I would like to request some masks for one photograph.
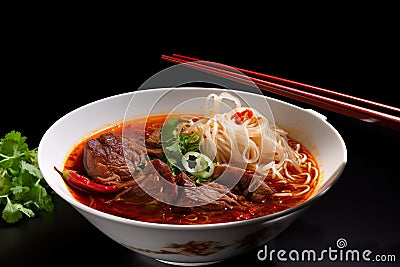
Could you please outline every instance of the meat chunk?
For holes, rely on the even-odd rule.
[[[90,177],[97,182],[101,183],[105,183],[125,181],[133,179],[130,171],[138,171],[146,165],[148,161],[146,149],[139,135],[133,135],[122,139],[122,134],[115,134],[111,132],[107,132],[94,139],[88,140],[85,145],[83,163],[86,171]]]
[[[211,211],[215,210],[220,211],[224,210],[227,208],[232,208],[233,206],[240,205],[239,197],[231,192],[224,186],[220,184],[214,182],[210,182],[201,186],[190,186],[181,188],[180,196],[177,200],[176,205],[182,207],[191,207],[196,210],[204,210]]]
[[[214,167],[213,180],[218,179],[218,182],[227,186],[231,186],[232,180],[239,181],[235,185],[233,189],[234,192],[239,192],[246,197],[246,198],[255,202],[261,202],[272,196],[275,191],[271,183],[267,181],[266,177],[259,173],[249,170],[245,170],[237,167],[226,165],[218,165]]]
[[[145,167],[135,178],[125,184],[125,189],[114,198],[114,201],[123,201],[130,204],[143,204],[155,201],[160,201],[168,203],[173,203],[178,195],[178,186],[176,185],[174,176],[166,163],[158,159],[153,159]]]
[[[146,148],[149,155],[155,157],[163,153],[163,150],[161,142],[161,128],[157,129],[155,129],[150,135],[146,137],[145,142]]]
[[[175,180],[177,184],[178,185],[184,187],[196,187],[196,186],[195,182],[191,179],[183,172],[175,176]]]
[[[152,165],[154,168],[154,170],[166,180],[170,182],[171,183],[175,183],[175,178],[170,168],[166,163],[159,159],[154,159],[152,160],[151,161]],[[152,172],[150,171],[155,172],[153,171],[148,169],[150,168],[145,168],[144,172],[147,173]]]
[[[254,171],[246,170],[236,167],[228,165],[216,165],[214,168],[213,176],[213,180],[218,179],[218,183],[231,187],[232,185],[232,181],[239,181],[235,184],[239,187],[238,189],[242,191],[246,190],[248,188],[251,181],[252,180],[255,173]]]
[[[156,201],[156,199],[154,198],[145,191],[140,187],[136,180],[133,180],[126,182],[124,186],[124,190],[118,194],[111,200],[108,202],[110,202],[117,201],[115,202],[121,201],[127,204],[140,205],[142,205]],[[156,178],[153,176],[148,179],[152,179]]]
[[[255,202],[262,202],[264,201],[273,195],[275,191],[271,188],[266,181],[261,182],[259,185],[250,195],[251,200]]]

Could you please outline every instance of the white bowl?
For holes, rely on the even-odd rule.
[[[304,203],[284,211],[267,216],[248,220],[226,223],[198,225],[176,225],[149,223],[122,218],[101,212],[79,203],[70,193],[61,177],[53,168],[55,166],[61,169],[71,148],[85,137],[97,130],[121,121],[126,117],[145,116],[150,112],[157,113],[183,110],[190,113],[202,112],[200,105],[191,104],[185,100],[206,96],[211,92],[219,93],[221,89],[190,87],[177,89],[166,88],[142,90],[108,97],[83,106],[67,114],[54,123],[44,134],[38,148],[39,166],[46,181],[57,194],[72,206],[90,222],[106,235],[120,244],[136,252],[164,262],[182,265],[201,265],[219,261],[238,255],[268,242],[288,226],[307,208],[324,194],[339,178],[347,162],[347,153],[345,145],[339,133],[327,122],[325,117],[311,110],[302,108],[282,101],[249,92],[233,91],[248,102],[254,109],[271,111],[276,124],[288,130],[290,135],[307,146],[316,157],[323,173],[323,180],[319,184],[312,197]],[[174,244],[180,248],[170,248]],[[203,250],[195,250],[202,246]]]

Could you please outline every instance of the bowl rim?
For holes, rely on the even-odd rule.
[[[302,203],[287,209],[267,215],[249,219],[237,221],[217,223],[195,224],[172,224],[148,222],[125,218],[107,213],[87,206],[77,200],[71,195],[64,194],[57,189],[52,188],[56,195],[77,209],[108,220],[120,223],[148,228],[174,230],[200,230],[212,228],[217,229],[235,227],[274,221],[309,207],[328,192],[332,186],[336,184],[340,177],[347,163],[347,149],[344,141],[337,129],[321,116],[321,114],[312,112],[311,115],[316,117],[335,134],[342,146],[343,152],[343,159],[340,165],[332,175],[327,179],[333,179],[331,183],[326,186],[319,192],[314,194]],[[117,94],[105,97],[91,102],[81,106],[65,114],[54,122],[44,133],[39,143],[38,150],[38,158],[39,168],[42,161],[42,155],[43,147],[48,135],[66,118],[78,112],[91,106],[114,98],[123,97],[148,91],[163,91],[173,89],[179,89],[173,87],[164,87],[160,88],[153,88],[136,90]],[[308,110],[301,107],[279,99],[269,96],[255,94],[251,92],[242,91],[233,89],[228,89],[239,93],[246,94],[256,95],[265,99],[269,99],[304,111]],[[196,87],[187,86],[178,88],[180,89],[199,90],[219,90],[222,88],[204,87]],[[43,175],[45,179],[47,183],[46,175]]]

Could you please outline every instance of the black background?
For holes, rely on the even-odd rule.
[[[256,31],[252,23],[244,24],[234,16],[228,21],[216,21],[209,27],[201,23],[199,28],[180,29],[189,19],[183,16],[177,25],[165,25],[162,21],[149,26],[149,21],[124,21],[126,28],[117,23],[110,25],[106,15],[85,23],[74,23],[74,16],[64,16],[59,23],[56,13],[46,20],[38,16],[31,20],[13,20],[4,28],[1,57],[2,71],[0,105],[0,132],[1,136],[14,129],[28,137],[27,141],[31,148],[38,146],[42,135],[60,117],[80,106],[109,96],[134,90],[156,73],[173,65],[160,59],[162,54],[177,53],[266,73],[392,105],[399,107],[398,86],[398,44],[394,20],[388,14],[378,24],[373,14],[368,13],[339,27],[343,17],[339,13],[327,20],[332,23],[322,24],[323,15],[311,18],[309,23],[303,23],[301,15],[286,28],[280,27],[286,17],[261,25]],[[399,171],[399,132],[379,127],[368,123],[277,96],[281,99],[306,108],[312,108],[327,116],[328,120],[342,135],[348,149],[348,162],[343,174],[335,186],[285,231],[267,244],[270,249],[314,249],[318,251],[329,247],[336,248],[336,239],[345,238],[349,248],[361,250],[370,249],[374,254],[396,254],[397,264],[400,260]],[[58,263],[124,266],[163,266],[163,264],[130,251],[106,237],[59,197],[54,196],[55,209],[53,214],[40,214],[34,218],[10,225],[0,221],[0,266],[21,266],[34,263],[44,266],[53,266]],[[300,266],[317,265],[311,262],[258,261],[256,254],[261,247],[244,255],[234,255],[233,259],[213,265],[222,266],[243,263],[255,266]],[[323,266],[341,266],[343,262],[324,260]],[[373,265],[365,262],[347,262],[352,266]],[[378,266],[387,266],[391,264],[374,262]],[[206,19],[198,13],[197,20]],[[100,24],[101,17],[107,19]]]

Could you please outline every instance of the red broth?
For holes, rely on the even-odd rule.
[[[129,204],[123,202],[111,201],[116,194],[98,194],[86,192],[67,186],[73,197],[79,202],[92,208],[106,213],[125,218],[146,222],[166,224],[201,224],[220,223],[244,220],[255,218],[275,213],[293,207],[302,203],[310,197],[319,181],[319,176],[311,185],[311,189],[307,194],[296,197],[292,196],[281,196],[272,197],[261,203],[255,203],[251,201],[247,201],[245,206],[236,207],[215,211],[208,211],[204,210],[178,207],[160,202],[150,203],[145,205]],[[102,133],[109,132],[121,132],[125,124],[138,129],[145,129],[145,134],[148,135],[154,130],[162,126],[167,116],[168,115],[155,115],[145,119],[141,118],[135,119],[124,124],[122,122],[102,129],[90,135],[74,146],[68,155],[63,168],[75,170],[84,175],[87,175],[83,166],[83,152],[87,140],[99,137]],[[316,164],[316,158],[302,145],[300,152],[306,153],[309,158]],[[294,145],[299,142],[297,142],[289,137],[289,144]]]

